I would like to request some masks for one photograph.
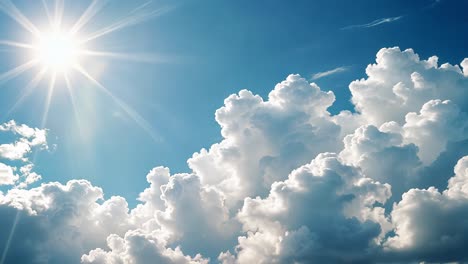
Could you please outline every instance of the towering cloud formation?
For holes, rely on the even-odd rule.
[[[297,75],[291,75],[276,86],[266,100],[245,90],[227,98],[223,107],[216,111],[216,120],[221,126],[222,141],[193,155],[188,161],[191,173],[171,175],[168,168],[156,167],[147,176],[149,187],[141,192],[138,205],[131,210],[122,196],[103,200],[103,190],[84,180],[74,180],[67,183],[44,183],[39,187],[27,189],[27,175],[33,174],[32,165],[27,157],[33,147],[46,148],[45,132],[12,122],[0,125],[0,131],[15,133],[20,139],[0,146],[0,184],[13,186],[0,196],[0,218],[5,231],[10,227],[14,232],[0,232],[0,245],[5,263],[108,263],[307,263],[392,262],[405,263],[421,261],[447,262],[468,260],[464,247],[468,241],[468,227],[465,220],[468,215],[468,59],[460,65],[438,64],[436,56],[423,61],[410,49],[389,48],[378,51],[376,62],[366,68],[367,78],[351,82],[350,87],[356,112],[345,111],[333,116],[327,110],[335,100],[333,93],[324,91]],[[23,162],[24,166],[17,168],[11,164],[14,160]]]

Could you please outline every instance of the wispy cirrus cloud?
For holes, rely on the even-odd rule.
[[[394,22],[399,20],[404,17],[402,16],[397,16],[395,17],[381,18],[365,24],[362,24],[352,25],[341,28],[341,30],[346,30],[358,28],[368,28],[377,26],[382,24]]]
[[[328,76],[335,74],[344,72],[350,69],[349,68],[348,66],[342,66],[334,69],[322,72],[318,72],[312,75],[311,80],[315,80]]]

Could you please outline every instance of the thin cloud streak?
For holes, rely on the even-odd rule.
[[[339,73],[345,72],[345,71],[349,70],[349,67],[345,66],[341,66],[343,67],[338,67],[334,69],[322,72],[319,72],[312,75],[311,80],[315,80],[328,76]]]
[[[399,20],[404,17],[402,16],[397,16],[395,17],[383,18],[375,20],[369,23],[356,25],[352,25],[341,28],[341,30],[346,30],[358,28],[368,28],[377,26],[382,24],[394,22]]]

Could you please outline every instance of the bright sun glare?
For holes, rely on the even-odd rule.
[[[159,62],[158,58],[149,54],[132,54],[88,49],[89,44],[104,36],[130,26],[138,24],[148,19],[162,14],[170,9],[170,7],[164,7],[157,9],[149,8],[151,1],[145,3],[132,10],[128,15],[113,23],[88,34],[84,33],[84,27],[91,22],[110,1],[106,0],[91,0],[89,6],[73,24],[67,23],[62,23],[66,17],[64,12],[65,0],[50,0],[34,1],[41,3],[46,17],[49,21],[49,30],[40,29],[32,22],[9,0],[0,0],[0,10],[10,17],[31,34],[32,43],[5,39],[0,39],[0,45],[29,51],[30,60],[12,69],[0,74],[0,83],[20,75],[24,72],[34,68],[38,69],[35,75],[21,92],[20,97],[11,108],[7,115],[11,114],[15,109],[41,83],[45,76],[50,76],[42,121],[42,127],[46,124],[49,108],[54,92],[55,86],[64,86],[68,90],[77,121],[79,121],[79,107],[75,102],[72,79],[72,74],[77,74],[88,80],[99,90],[107,96],[111,97],[119,107],[155,140],[159,140],[149,123],[132,108],[116,96],[89,73],[82,64],[85,60],[90,61],[105,57],[115,59],[150,62],[153,57],[155,62]],[[58,78],[64,81],[57,83]]]
[[[71,34],[58,31],[54,31],[50,33],[42,34],[37,42],[34,46],[34,56],[43,66],[55,72],[59,72],[66,73],[72,68],[79,64],[80,54],[79,40]]]

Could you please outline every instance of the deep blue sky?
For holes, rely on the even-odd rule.
[[[449,62],[456,65],[465,57],[468,44],[468,1],[445,0],[385,1],[339,1],[335,0],[317,1],[258,1],[246,0],[230,1],[208,0],[202,1],[189,0],[185,1],[155,1],[149,8],[168,5],[175,7],[163,15],[96,40],[92,45],[102,50],[157,54],[167,57],[163,63],[147,63],[97,59],[87,62],[85,66],[94,72],[102,69],[97,79],[111,91],[131,106],[150,122],[160,140],[156,141],[124,114],[112,100],[94,89],[91,84],[77,75],[73,78],[81,119],[76,121],[66,90],[60,82],[55,92],[46,126],[49,130],[49,142],[56,145],[55,151],[39,153],[35,164],[45,180],[65,182],[72,178],[84,178],[105,189],[107,195],[122,195],[132,202],[146,185],[145,175],[153,167],[160,165],[169,166],[173,172],[188,172],[186,161],[194,152],[221,140],[220,129],[214,119],[214,111],[223,105],[224,98],[245,88],[266,97],[269,91],[290,73],[297,73],[309,78],[315,73],[345,66],[347,71],[316,80],[322,89],[334,91],[338,100],[330,110],[333,114],[344,109],[350,109],[348,85],[352,80],[365,77],[365,65],[374,62],[376,52],[383,47],[399,46],[403,49],[412,48],[423,58],[437,54],[440,63]],[[40,126],[46,97],[46,86],[43,82],[24,103],[9,116],[4,116],[20,95],[22,88],[36,71],[32,71],[12,80],[0,83],[0,123],[11,119],[34,126]],[[145,1],[111,1],[86,28],[91,31],[114,21]],[[3,13],[0,17],[0,39],[27,39],[27,34]],[[19,8],[38,25],[46,20],[42,9],[29,1],[15,1]],[[0,66],[2,72],[21,62],[26,56],[20,52],[10,53],[2,46]],[[367,28],[341,29],[346,26],[366,24],[378,19],[404,16],[396,21]],[[66,0],[65,20],[73,21],[86,5],[85,1],[70,7]],[[78,133],[78,123],[83,135]]]

